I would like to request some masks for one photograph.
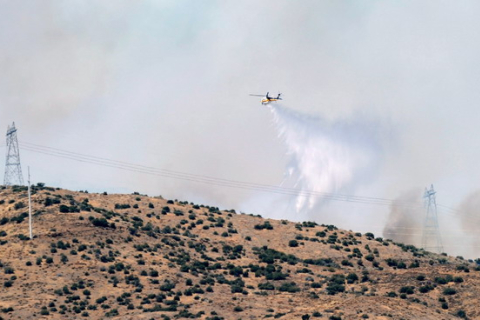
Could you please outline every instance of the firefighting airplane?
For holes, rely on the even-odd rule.
[[[266,95],[262,95],[250,94],[250,96],[254,96],[263,97],[265,98],[261,100],[262,105],[266,105],[272,102],[275,102],[279,100],[282,100],[281,95],[281,93],[278,94],[277,97],[271,97],[270,98],[269,93],[268,91]]]

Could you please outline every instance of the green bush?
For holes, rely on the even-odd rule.
[[[295,282],[285,282],[277,289],[282,292],[287,292],[292,293],[299,292],[300,290],[300,288],[296,286]]]
[[[97,227],[107,228],[111,228],[115,229],[115,224],[113,223],[109,224],[107,220],[104,218],[93,218],[95,219],[91,220],[92,224]]]
[[[375,255],[369,254],[365,256],[365,259],[369,261],[373,261],[375,257],[373,256]]]
[[[26,212],[23,213],[18,216],[14,217],[10,219],[11,222],[15,222],[20,223],[24,221],[24,219],[28,217],[28,213]]]
[[[467,318],[466,313],[464,310],[459,310],[456,314],[457,316],[461,318],[465,318],[465,319]]]
[[[262,290],[275,290],[275,286],[271,283],[269,282],[265,282],[267,283],[260,283],[258,286],[259,289]]]
[[[330,278],[326,289],[328,294],[330,295],[334,295],[338,293],[346,291],[345,290],[345,285],[344,287],[345,281],[345,275],[335,274]]]
[[[444,295],[455,295],[457,292],[454,288],[448,287],[444,289],[443,292]]]
[[[272,230],[273,228],[273,227],[270,223],[269,221],[265,221],[263,224],[259,224],[254,226],[254,229],[259,230],[267,229],[268,230]]]
[[[400,293],[409,294],[413,294],[414,292],[414,287],[412,286],[406,286],[402,287],[399,291]]]
[[[17,202],[16,204],[15,202],[14,209],[17,210],[21,209],[27,206],[25,204],[24,202]]]
[[[288,244],[290,247],[298,247],[298,241],[294,240],[290,240]]]
[[[15,272],[13,268],[11,267],[4,267],[4,273],[7,274],[14,274]]]
[[[349,273],[346,278],[347,279],[347,283],[351,284],[359,280],[359,277],[354,273]]]
[[[423,293],[427,293],[432,290],[434,289],[434,287],[430,285],[424,285],[426,286],[421,286],[419,289],[420,292]]]

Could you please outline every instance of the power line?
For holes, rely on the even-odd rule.
[[[389,206],[393,200],[382,198],[366,197],[354,196],[306,190],[300,190],[296,189],[262,184],[245,182],[219,178],[209,177],[209,176],[193,174],[170,170],[162,169],[135,164],[96,156],[87,155],[60,149],[43,146],[22,141],[22,148],[31,151],[53,155],[64,156],[69,158],[74,157],[76,158],[71,160],[84,160],[87,162],[93,161],[97,164],[104,165],[110,165],[119,166],[131,169],[138,170],[170,175],[180,178],[185,178],[204,179],[207,181],[227,183],[245,186],[249,187],[264,188],[271,190],[287,192],[292,192],[293,195],[305,194],[307,196],[334,197],[348,201],[364,201],[377,202],[381,203],[386,202]]]
[[[292,188],[255,183],[226,179],[171,170],[157,168],[93,155],[84,154],[32,143],[24,141],[20,141],[22,149],[28,151],[81,162],[133,172],[192,182],[218,186],[278,194],[290,196],[315,197],[319,197],[323,199],[343,202],[406,208],[407,209],[423,209],[424,207],[414,202],[401,201],[385,198],[348,195],[322,192],[310,190],[301,190]],[[437,205],[448,211],[439,210],[440,213],[456,216],[452,212],[458,213],[458,211],[445,206]]]
[[[135,172],[177,179],[214,185],[267,192],[287,195],[304,196],[317,196],[326,199],[331,200],[378,205],[420,207],[420,206],[409,203],[402,204],[397,201],[383,198],[364,197],[329,193],[306,190],[302,190],[255,183],[251,183],[233,180],[224,179],[169,170],[155,168],[96,156],[92,156],[70,151],[38,145],[22,141],[22,149],[29,151],[82,162],[94,164]]]

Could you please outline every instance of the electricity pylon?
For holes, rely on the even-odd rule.
[[[13,123],[12,126],[8,126],[6,137],[6,161],[5,166],[4,185],[8,186],[15,185],[24,185],[23,178],[20,162],[20,158],[18,142],[17,137],[17,130],[15,127],[15,123]]]
[[[437,253],[443,253],[443,247],[440,233],[438,223],[437,211],[436,198],[436,193],[434,189],[432,184],[430,189],[425,189],[424,199],[425,203],[426,212],[426,216],[423,229],[422,240],[422,246],[424,250]]]

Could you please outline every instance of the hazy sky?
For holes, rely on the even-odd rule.
[[[433,183],[438,192],[438,202],[455,208],[470,194],[480,189],[480,150],[477,146],[480,69],[480,26],[478,1],[260,1],[73,1],[0,0],[0,130],[15,120],[21,141],[160,168],[226,179],[274,185],[282,184],[288,160],[287,150],[272,121],[272,114],[248,93],[283,92],[285,108],[336,123],[349,123],[359,117],[379,126],[375,140],[381,144],[372,180],[357,182],[350,191],[360,195],[394,199],[416,188],[423,188]],[[251,191],[217,187],[119,170],[40,154],[25,150],[21,154],[24,170],[30,164],[33,180],[64,188],[93,191],[128,192],[136,191],[250,211],[268,216],[296,218],[279,204],[288,201],[276,195],[260,195]],[[375,208],[374,212],[386,219],[389,208]],[[354,213],[357,207],[344,207]]]

